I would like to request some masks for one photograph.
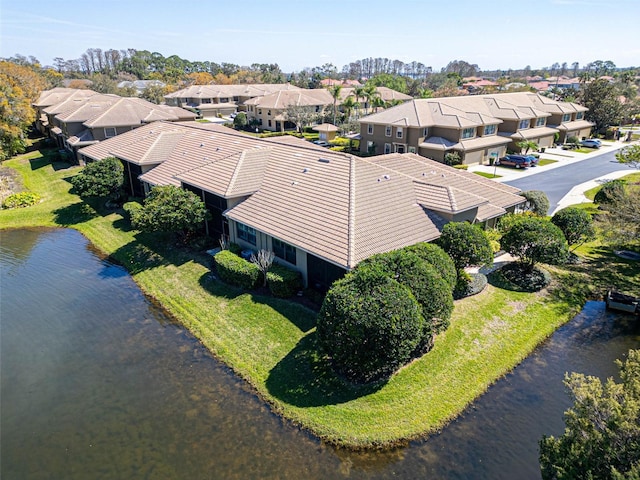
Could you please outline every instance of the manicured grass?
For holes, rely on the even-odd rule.
[[[87,205],[70,193],[67,178],[80,170],[75,167],[67,168],[35,153],[5,163],[22,174],[25,186],[43,197],[43,203],[26,209],[0,211],[0,225],[4,228],[36,226],[70,226],[85,234],[96,247],[126,267],[143,290],[158,301],[200,339],[205,346],[251,384],[273,409],[330,442],[359,447],[390,445],[436,431],[457,415],[490,385],[516,365],[559,326],[571,318],[582,307],[587,295],[611,279],[598,279],[586,264],[584,271],[553,269],[561,281],[542,293],[530,294],[510,291],[489,285],[482,293],[456,302],[450,328],[438,337],[431,352],[402,369],[387,382],[355,387],[337,378],[315,350],[315,313],[295,303],[241,291],[220,283],[210,274],[210,256],[176,247],[168,237],[133,232],[119,212],[105,211],[97,201]],[[603,259],[607,252],[597,248],[584,251],[607,271],[624,260],[615,257]],[[640,275],[633,264],[621,270],[629,282],[640,282]]]
[[[476,171],[472,172],[483,177],[492,179],[495,178],[501,178],[502,176],[503,175],[492,174],[494,173],[489,173],[478,171]]]
[[[628,174],[621,178],[626,180],[628,184],[635,184],[640,183],[640,172],[635,173]],[[584,194],[588,199],[593,200],[596,194],[603,187],[600,185],[586,191]]]
[[[539,159],[538,166],[543,166],[555,163],[557,163],[557,160],[547,159],[542,158],[544,159]]]

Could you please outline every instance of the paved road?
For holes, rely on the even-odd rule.
[[[615,171],[624,170],[625,167],[618,163],[615,158],[615,152],[609,151],[584,160],[546,171],[543,166],[534,168],[540,168],[540,172],[523,178],[506,181],[503,183],[519,188],[523,191],[532,190],[542,190],[547,196],[550,203],[550,212],[554,211],[559,201],[575,186],[589,181]],[[637,170],[629,168],[629,174]]]

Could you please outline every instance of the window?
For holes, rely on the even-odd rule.
[[[279,240],[274,238],[272,242],[273,251],[276,257],[280,258],[291,264],[296,265],[296,248],[290,245]]]
[[[396,137],[399,138],[403,138],[403,128],[401,127],[397,127],[396,133]]]
[[[253,245],[256,245],[256,233],[254,228],[248,226],[241,223],[236,223],[236,231],[238,238],[243,240]]]
[[[238,102],[239,101],[239,97],[238,96],[234,96],[233,98],[234,102]]]
[[[262,110],[260,109],[258,109],[258,114],[261,115],[262,115]]]
[[[496,133],[497,127],[496,125],[486,125],[484,129],[484,135],[492,135]]]
[[[368,124],[367,131],[368,134],[371,135],[373,134],[373,130],[374,128],[372,124]]]
[[[525,129],[529,128],[530,124],[530,120],[528,119],[524,120],[522,120],[519,122],[518,129]]]
[[[475,135],[475,128],[473,127],[469,128],[467,128],[463,130],[462,135],[462,139],[473,138]]]
[[[423,130],[423,135],[424,137],[428,137],[428,127],[424,127]]]
[[[219,103],[226,103],[228,102],[228,98],[221,98]]]
[[[571,115],[569,114],[564,114],[562,117],[562,122],[566,122],[570,121],[571,117]]]
[[[268,110],[267,115],[270,116],[271,116],[271,110]]]
[[[212,102],[213,101],[209,98],[204,98],[203,100],[202,98],[202,103],[205,104],[211,104]]]
[[[375,143],[372,141],[367,141],[367,153],[371,154],[375,154]]]
[[[387,154],[391,153],[391,144],[389,143],[385,143],[384,149],[384,153]]]
[[[584,114],[583,112],[578,112],[576,115],[576,120],[581,120],[583,118]]]
[[[272,126],[272,122],[270,118],[268,121],[268,126],[271,127]]]
[[[409,153],[411,153],[415,154],[416,152],[416,148],[412,146],[410,146],[408,147]]]
[[[395,149],[396,153],[400,153],[401,154],[405,153],[405,145],[403,144],[395,144]]]
[[[104,129],[105,137],[108,138],[113,137],[117,135],[116,129],[113,127],[105,127]]]
[[[389,125],[387,125],[385,129],[385,136],[390,137],[391,137],[392,131],[392,127]]]
[[[541,118],[537,118],[536,123],[536,127],[544,126],[546,123],[546,118],[544,117],[539,117]]]

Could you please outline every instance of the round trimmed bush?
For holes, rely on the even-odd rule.
[[[425,320],[423,338],[429,345],[431,336],[444,330],[448,327],[453,305],[453,299],[450,286],[437,271],[435,267],[416,255],[403,249],[372,256],[359,264],[358,269],[375,269],[377,273],[386,275],[409,288],[422,308],[422,313]]]
[[[569,245],[575,245],[595,238],[595,229],[593,224],[593,220],[590,214],[581,208],[573,207],[568,207],[559,211],[551,218],[551,222],[559,228],[563,233]]]
[[[623,179],[615,179],[603,183],[601,188],[594,197],[594,203],[608,205],[614,203],[625,196],[625,191],[626,181]]]
[[[40,197],[36,193],[30,192],[19,192],[10,195],[6,197],[2,204],[2,208],[8,209],[17,208],[22,208],[34,205],[40,201]]]
[[[453,260],[457,270],[462,270],[467,267],[475,266],[490,265],[493,263],[493,250],[488,238],[484,232],[479,226],[464,222],[449,222],[443,227],[442,234],[438,241],[439,244],[449,255]]]
[[[218,274],[223,281],[229,284],[248,289],[252,289],[256,287],[261,279],[261,273],[257,265],[242,258],[227,250],[223,250],[214,255],[214,263]]]
[[[518,262],[522,264],[525,269],[532,271],[536,263],[541,263],[555,264],[563,262],[568,252],[566,240],[561,230],[547,219],[536,217],[531,217],[515,224],[501,239],[501,245],[504,250],[514,256],[518,257]]]
[[[433,243],[422,242],[417,244],[406,247],[401,250],[403,250],[414,254],[431,265],[434,266],[444,280],[450,285],[452,290],[455,287],[457,274],[454,262],[450,256],[439,246]]]
[[[531,190],[522,192],[521,195],[527,199],[527,208],[535,214],[539,216],[546,216],[548,211],[550,207],[550,203],[547,196],[544,192],[536,190]]]
[[[423,327],[423,320],[420,307],[409,288],[383,274],[379,274],[369,269],[353,271],[334,283],[326,296],[318,315],[317,326],[318,345],[320,350],[330,357],[336,370],[351,381],[359,383],[364,383],[388,377],[395,371],[410,360],[418,345]]]

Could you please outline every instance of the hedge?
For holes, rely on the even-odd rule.
[[[267,284],[272,295],[276,297],[285,298],[293,296],[302,289],[302,280],[300,272],[294,270],[278,264],[273,263],[266,275],[267,279]]]
[[[257,265],[240,257],[228,250],[223,250],[214,255],[214,263],[219,277],[225,282],[229,284],[241,287],[245,289],[251,289],[255,288],[260,280],[261,273]]]

